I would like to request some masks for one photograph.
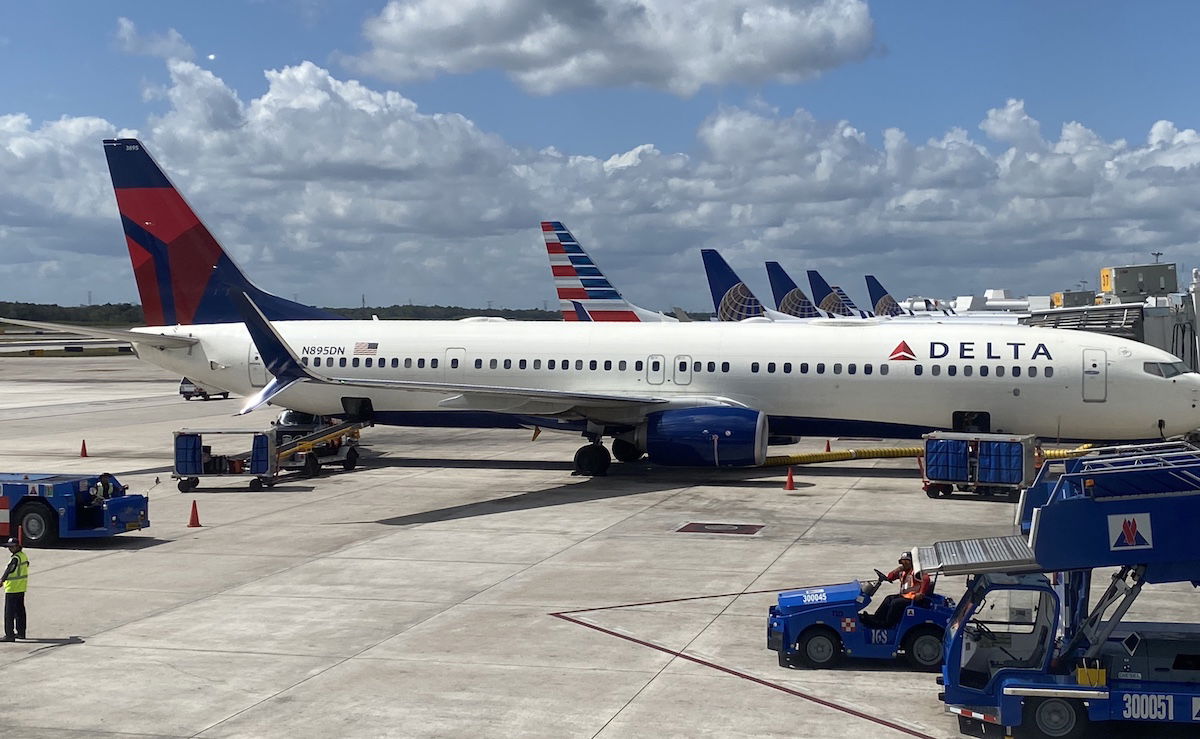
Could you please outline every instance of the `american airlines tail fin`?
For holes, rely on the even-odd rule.
[[[541,226],[563,318],[566,322],[581,320],[577,304],[591,320],[598,322],[636,322],[675,321],[671,317],[636,306],[626,301],[600,270],[565,226],[558,221],[542,221]]]
[[[771,261],[766,263],[766,268],[777,309],[782,313],[801,318],[812,318],[829,317],[819,309],[804,293],[778,262]]]
[[[133,269],[147,325],[180,325],[235,322],[243,320],[228,291],[236,289],[247,293],[270,320],[317,320],[342,318],[335,314],[281,298],[261,290],[251,283],[208,230],[138,139],[112,139],[103,142]]]
[[[912,311],[903,309],[891,295],[873,275],[865,275],[873,312],[880,316],[895,316],[912,315]]]
[[[769,312],[715,249],[702,249],[701,253],[718,321],[738,321],[758,317],[766,317]]]
[[[813,293],[813,299],[820,309],[841,316],[864,318],[869,316],[857,308],[841,288],[830,286],[816,270],[808,270],[807,273]]]

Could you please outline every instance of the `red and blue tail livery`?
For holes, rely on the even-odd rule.
[[[600,270],[568,229],[559,221],[541,221],[541,227],[563,319],[567,321],[622,322],[671,321],[675,319],[634,306],[626,301]]]
[[[110,139],[103,142],[133,269],[147,325],[182,325],[242,322],[238,309],[230,295],[230,290],[238,290],[250,295],[269,320],[302,320],[335,319],[341,317],[327,311],[293,302],[262,291],[250,282],[200,220],[138,139]]]

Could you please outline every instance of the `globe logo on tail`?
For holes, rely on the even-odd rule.
[[[721,300],[718,312],[718,320],[723,321],[738,321],[753,317],[758,317],[764,314],[763,306],[743,283],[739,283],[728,290]]]

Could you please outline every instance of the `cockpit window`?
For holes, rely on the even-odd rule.
[[[1149,374],[1166,378],[1169,378],[1192,371],[1183,361],[1176,362],[1144,362],[1143,367],[1144,371]]]

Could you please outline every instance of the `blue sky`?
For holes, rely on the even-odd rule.
[[[1189,167],[1194,150],[1186,135],[1174,137],[1170,153],[1146,145],[1152,126],[1166,119],[1180,132],[1194,127],[1200,103],[1190,80],[1198,61],[1193,29],[1200,27],[1200,6],[1194,3],[1102,4],[1088,2],[924,3],[870,2],[868,23],[801,60],[787,54],[788,35],[765,40],[766,66],[716,52],[710,61],[686,39],[648,45],[632,35],[611,49],[587,22],[558,17],[548,32],[594,44],[606,61],[590,74],[555,68],[552,59],[514,54],[500,29],[545,1],[407,0],[426,15],[382,32],[385,2],[264,1],[218,4],[143,2],[6,3],[0,43],[0,74],[0,116],[23,113],[33,120],[25,134],[37,138],[45,122],[98,116],[116,129],[133,129],[189,172],[209,166],[204,159],[189,160],[184,140],[205,135],[177,101],[197,94],[162,55],[140,54],[118,39],[118,17],[132,22],[142,43],[173,31],[195,53],[186,59],[247,108],[272,90],[264,71],[289,69],[309,60],[333,81],[359,80],[372,93],[397,92],[424,114],[459,114],[469,123],[444,145],[482,151],[520,169],[561,164],[535,153],[546,147],[602,162],[648,144],[654,149],[591,180],[598,165],[559,171],[560,193],[523,179],[533,194],[508,206],[513,219],[481,215],[475,232],[485,256],[500,265],[505,245],[523,239],[514,223],[543,208],[573,225],[631,297],[653,295],[703,308],[701,282],[689,297],[678,279],[655,276],[627,257],[655,249],[645,262],[699,279],[697,245],[726,247],[740,269],[777,255],[801,274],[807,265],[896,274],[902,293],[950,294],[997,285],[1045,293],[1090,278],[1104,260],[1129,261],[1154,248],[1184,262],[1195,239],[1190,219],[1171,209],[1193,193],[1176,187],[1148,205],[1135,182],[1147,166]],[[278,258],[252,224],[270,221],[221,202],[218,190],[202,190],[191,199],[236,221],[224,238],[250,267]],[[1110,165],[1130,166],[1128,190],[1108,192],[1102,163],[1077,152],[1050,166],[1063,123],[1077,121],[1099,140]],[[798,171],[834,157],[839,172],[798,186],[796,209],[765,195],[772,187],[758,177],[775,163]],[[470,302],[462,260],[428,259],[430,274],[403,293],[419,302],[434,302],[424,284],[449,289],[454,302]],[[65,263],[70,247],[47,234],[44,259],[31,252],[20,262],[46,279],[81,280]],[[918,164],[895,176],[884,131],[902,130]],[[725,0],[703,0],[695,5],[696,20],[724,34]],[[793,136],[815,148],[789,164],[769,143]],[[308,284],[299,271],[278,278],[288,293],[311,287],[332,302],[341,292]],[[101,202],[92,221],[78,213],[79,238],[112,238],[95,224],[108,214]],[[1025,251],[1029,270],[996,258],[997,247],[1016,243]],[[0,192],[0,249],[5,248],[4,213],[22,209],[18,194]],[[508,184],[479,174],[471,189],[481,200]],[[530,292],[514,286],[494,289],[493,301],[517,303]],[[664,195],[658,180],[686,170],[688,186]],[[966,238],[980,242],[967,258],[941,259],[939,249],[959,249]],[[446,162],[422,166],[450,182],[462,172]],[[53,293],[18,279],[20,300]],[[443,23],[429,8],[462,8],[462,16]],[[474,54],[441,39],[484,39]],[[926,212],[919,228],[895,209],[911,215],[918,200]],[[472,26],[482,7],[495,8],[496,19]],[[307,193],[321,180],[309,174],[293,183]],[[805,13],[806,3],[750,3],[746,6],[774,5]],[[1013,167],[1009,149],[1028,156],[1029,167]],[[113,284],[112,298],[130,298],[131,286]],[[1039,124],[1041,141],[1032,143],[1020,131]],[[649,232],[656,246],[631,245],[630,239]],[[954,128],[964,129],[968,142],[944,142]],[[412,224],[416,242],[440,238]],[[517,263],[533,267],[540,255],[522,252]],[[623,64],[640,50],[655,63]],[[841,142],[857,133],[864,143],[845,150]],[[308,150],[301,131],[291,129],[298,150]],[[738,168],[738,142],[752,147]],[[348,265],[344,277],[372,284]],[[1127,150],[1145,146],[1135,167]],[[392,241],[385,245],[396,254],[411,246]],[[610,11],[629,4],[593,0]],[[939,263],[936,274],[912,258]],[[417,116],[418,125],[449,125]],[[534,65],[541,77],[520,77]],[[991,110],[999,122],[984,131]],[[795,46],[818,43],[796,36]]]

